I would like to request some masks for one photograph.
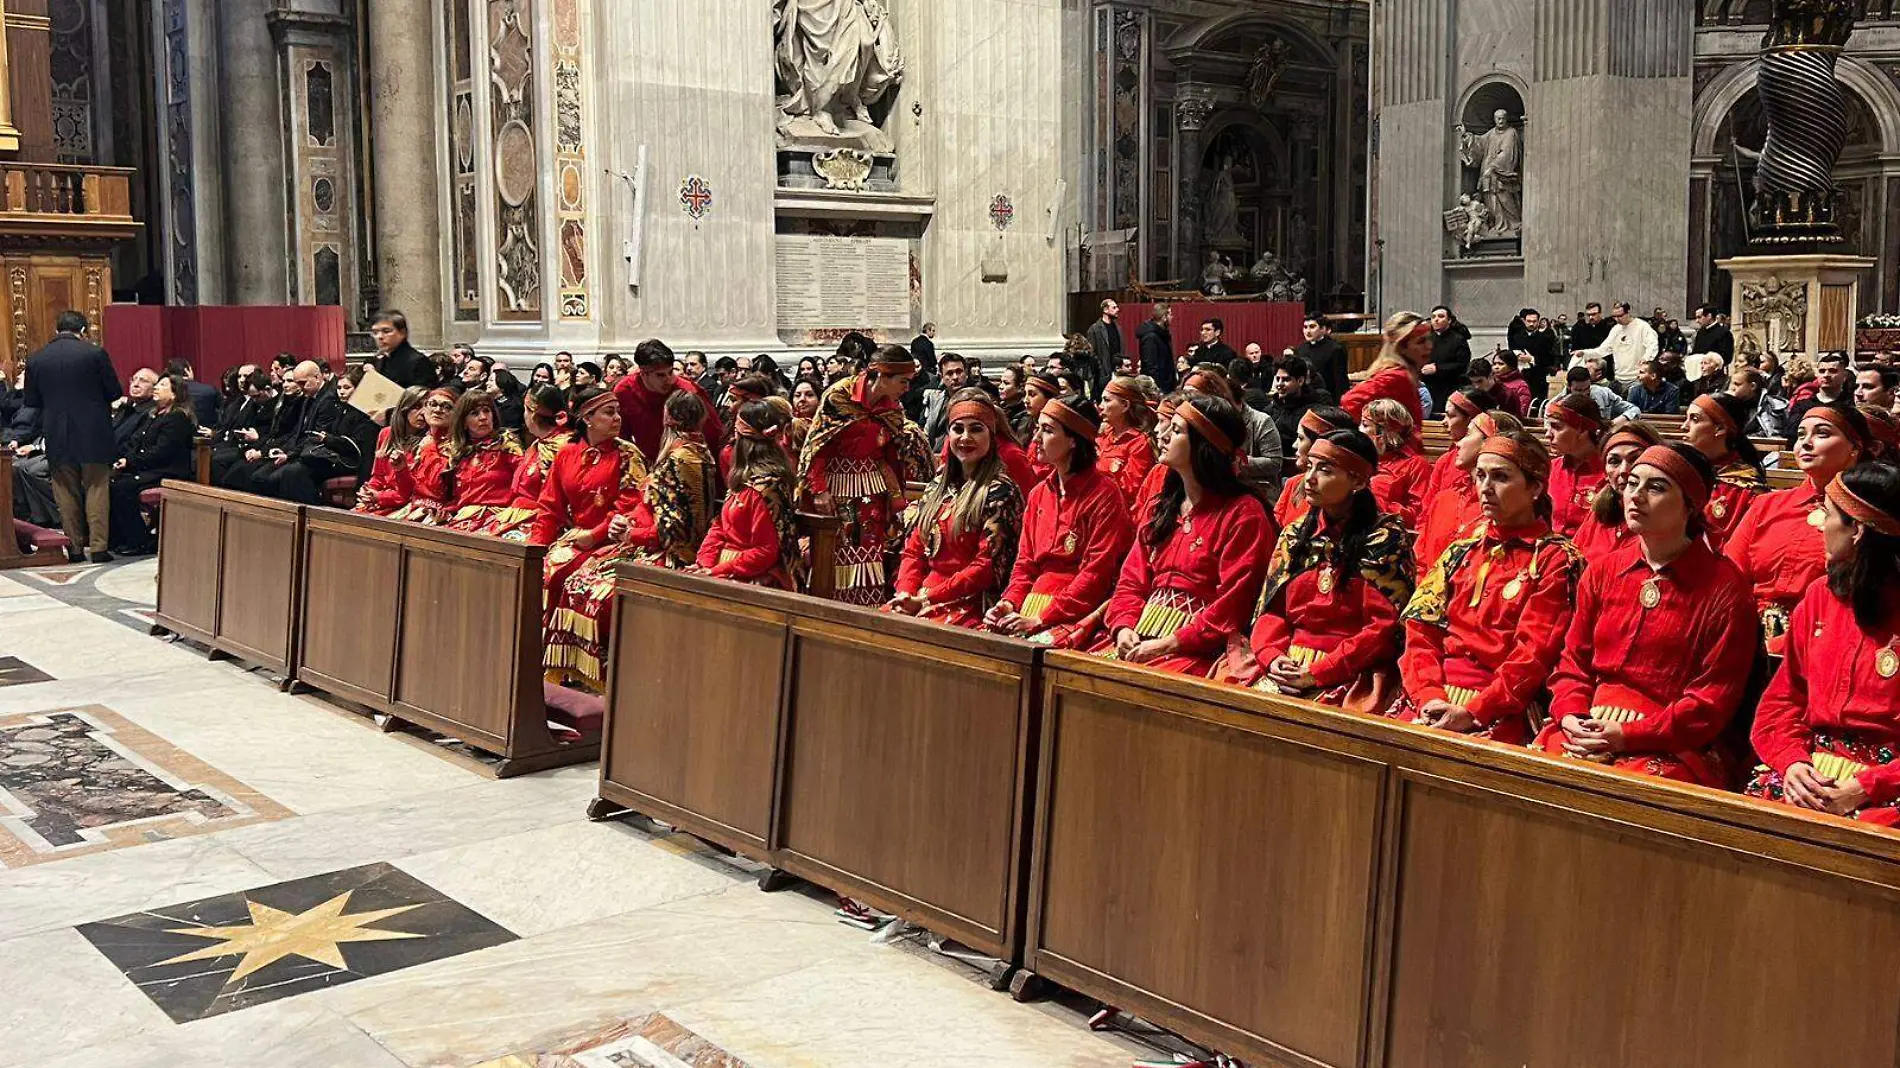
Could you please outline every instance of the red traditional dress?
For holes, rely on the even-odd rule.
[[[1406,649],[1399,662],[1407,698],[1395,714],[1410,719],[1429,701],[1445,701],[1468,709],[1481,725],[1478,736],[1521,746],[1533,736],[1548,678],[1556,666],[1585,566],[1581,553],[1540,519],[1522,528],[1501,530],[1486,522],[1478,535],[1456,541],[1433,563],[1405,611]]]
[[[442,451],[446,443],[446,431],[439,433],[432,430],[417,446],[410,468],[412,492],[408,503],[390,514],[391,518],[403,521],[431,524],[437,523],[447,502],[447,461]]]
[[[1054,466],[1044,461],[1042,457],[1039,438],[1032,434],[1026,453],[1031,475],[1036,485],[1054,473]]]
[[[385,426],[379,433],[371,477],[364,487],[369,497],[368,503],[359,503],[354,510],[360,513],[388,516],[408,505],[414,496],[415,488],[413,476],[414,449],[406,451],[391,449],[392,429]]]
[[[900,403],[886,400],[874,408],[869,405],[869,372],[836,383],[826,391],[800,459],[798,480],[803,495],[831,494],[835,513],[843,519],[836,563],[836,600],[873,607],[889,599],[884,556],[895,538],[907,480],[929,479],[933,464],[921,431],[906,420]]]
[[[1458,442],[1453,441],[1447,450],[1432,461],[1431,472],[1424,489],[1425,506],[1427,511],[1440,494],[1461,483],[1470,482],[1470,473],[1457,468]]]
[[[1723,550],[1751,586],[1765,647],[1772,656],[1782,654],[1791,614],[1808,587],[1826,572],[1826,557],[1821,528],[1825,513],[1823,504],[1824,488],[1809,479],[1800,485],[1757,496],[1730,535]]]
[[[1381,457],[1370,481],[1370,487],[1382,512],[1398,515],[1407,530],[1416,530],[1422,517],[1425,486],[1431,475],[1431,468],[1415,443],[1408,441],[1396,450]]]
[[[1108,475],[1092,469],[1063,483],[1054,476],[1035,486],[1029,494],[1012,578],[1003,596],[1021,615],[1038,622],[1029,639],[1071,649],[1093,629],[1084,623],[1106,605],[1135,536],[1132,518],[1118,486]]]
[[[1421,570],[1430,568],[1444,551],[1457,541],[1476,535],[1483,521],[1482,503],[1469,472],[1457,471],[1460,478],[1444,486],[1433,496],[1427,498],[1426,510],[1420,524],[1414,556]]]
[[[1593,455],[1580,461],[1570,457],[1555,457],[1551,469],[1549,491],[1553,512],[1552,527],[1566,537],[1572,537],[1590,512],[1597,492],[1605,482],[1607,475],[1600,455]]]
[[[1717,465],[1718,477],[1704,512],[1709,545],[1718,552],[1723,551],[1732,532],[1737,528],[1754,501],[1768,490],[1767,482],[1760,471],[1753,466],[1730,459],[1727,463]]]
[[[529,444],[517,466],[511,486],[509,506],[497,512],[480,532],[510,541],[523,542],[528,539],[538,511],[538,504],[548,473],[560,451],[573,440],[572,434],[563,429]]]
[[[466,455],[460,456],[450,463],[447,478],[450,496],[442,514],[444,524],[451,529],[478,534],[512,504],[515,477],[524,458],[524,449],[512,432],[502,432],[474,445]]]
[[[995,480],[986,489],[981,526],[958,533],[954,529],[955,494],[946,494],[934,517],[919,516],[905,541],[895,588],[896,594],[922,597],[927,605],[918,618],[969,628],[980,627],[987,609],[996,601],[1007,583],[1013,564],[1021,527],[1023,505],[1020,492],[1006,476]]]
[[[628,538],[638,560],[680,569],[695,564],[701,544],[711,526],[718,504],[722,482],[716,469],[716,459],[697,433],[675,437],[650,472]]]
[[[1558,668],[1551,679],[1550,721],[1535,744],[1553,754],[1563,753],[1561,722],[1566,715],[1621,723],[1626,748],[1608,763],[1627,770],[1716,787],[1729,786],[1731,767],[1717,740],[1741,702],[1754,655],[1756,627],[1750,610],[1747,583],[1733,565],[1696,540],[1678,558],[1659,571],[1649,568],[1638,541],[1585,572]]]
[[[1400,368],[1387,368],[1351,388],[1340,401],[1340,406],[1356,421],[1361,419],[1365,407],[1373,400],[1384,398],[1398,401],[1412,415],[1414,436],[1427,420],[1418,393],[1418,382],[1411,374]]]
[[[1285,481],[1274,508],[1274,518],[1277,528],[1284,530],[1296,524],[1306,513],[1310,507],[1303,492],[1303,485],[1306,472],[1302,471]]]
[[[1148,515],[1158,500],[1170,471],[1165,465],[1156,464],[1146,475],[1135,499],[1123,499],[1129,510],[1131,524],[1136,518]]]
[[[800,557],[791,504],[783,486],[769,476],[761,476],[729,493],[699,550],[697,564],[713,577],[788,590],[797,590],[794,580]]]
[[[1153,440],[1146,432],[1130,428],[1116,436],[1105,431],[1097,438],[1098,468],[1115,481],[1125,500],[1132,500],[1138,495],[1149,471],[1156,467],[1156,455]]]
[[[608,541],[608,528],[616,515],[634,518],[643,503],[642,488],[647,472],[637,445],[620,439],[594,447],[582,440],[571,443],[558,454],[543,488],[530,543],[549,546],[544,575],[545,666],[551,682],[578,681],[598,692],[604,688],[600,663],[608,644],[613,583],[612,564],[632,549],[626,541]],[[581,548],[582,535],[586,535],[591,547]]]
[[[1116,633],[1132,628],[1145,640],[1174,636],[1179,650],[1143,666],[1204,677],[1232,638],[1245,634],[1249,615],[1264,580],[1275,530],[1263,504],[1248,493],[1224,499],[1208,496],[1179,522],[1162,545],[1150,547],[1138,536],[1124,564],[1105,616],[1106,639],[1091,651],[1114,657]]]
[[[1036,486],[1044,476],[1038,476],[1028,453],[1023,447],[999,434],[993,437],[997,453],[1009,477],[1016,485],[1020,491],[1027,492],[1027,488]]]
[[[1572,543],[1584,557],[1587,563],[1593,565],[1628,545],[1634,537],[1624,520],[1619,506],[1617,522],[1605,525],[1597,516],[1593,510],[1588,514],[1572,539]]]
[[[1351,574],[1344,573],[1343,546],[1337,523],[1322,513],[1315,520],[1316,530],[1302,547],[1299,525],[1281,530],[1257,607],[1258,614],[1244,654],[1227,656],[1216,670],[1216,678],[1268,692],[1283,692],[1266,673],[1267,666],[1284,656],[1304,666],[1316,685],[1316,691],[1292,695],[1368,713],[1382,712],[1394,694],[1393,675],[1402,635],[1398,614],[1412,592],[1414,577],[1406,533],[1397,516],[1385,514],[1367,535],[1362,553]]]
[[[1783,776],[1794,763],[1807,762],[1821,775],[1838,782],[1854,776],[1868,794],[1864,805],[1852,818],[1888,826],[1900,825],[1900,613],[1896,613],[1874,634],[1861,629],[1849,604],[1833,594],[1824,579],[1815,580],[1794,611],[1781,666],[1760,701],[1751,735],[1754,747],[1764,763],[1746,789],[1750,795],[1781,801]]]

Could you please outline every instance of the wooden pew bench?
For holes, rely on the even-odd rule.
[[[305,509],[299,505],[177,480],[166,480],[160,488],[164,502],[160,510],[158,590],[153,632],[175,634],[206,645],[213,659],[228,656],[263,667],[283,677],[287,689],[295,662]]]

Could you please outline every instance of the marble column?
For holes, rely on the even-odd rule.
[[[423,348],[439,346],[444,333],[442,251],[440,239],[439,192],[444,180],[437,166],[438,123],[433,58],[435,15],[431,0],[376,0],[365,6],[368,16],[370,112],[373,158],[366,162],[374,174],[376,269],[381,307],[404,311],[410,324],[412,342]]]
[[[1175,108],[1178,128],[1177,143],[1176,275],[1190,280],[1190,286],[1202,276],[1202,229],[1200,195],[1201,166],[1204,149],[1204,126],[1216,107],[1211,92],[1202,87],[1184,86],[1177,93]]]
[[[289,304],[285,162],[283,157],[284,121],[275,50],[267,18],[271,0],[226,0],[217,8],[221,66],[219,98],[226,222],[222,235],[225,251],[226,299],[232,303],[274,305]]]

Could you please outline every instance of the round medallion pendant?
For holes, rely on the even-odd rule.
[[[1875,665],[1876,672],[1884,679],[1893,679],[1896,674],[1900,674],[1900,655],[1891,646],[1880,651],[1876,658]]]
[[[1820,529],[1825,525],[1826,514],[1825,507],[1815,509],[1809,513],[1807,522],[1812,527],[1816,529]]]
[[[1661,602],[1661,592],[1660,585],[1657,580],[1651,579],[1644,584],[1640,593],[1640,603],[1644,609],[1655,609]]]

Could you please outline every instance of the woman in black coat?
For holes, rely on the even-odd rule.
[[[139,500],[140,493],[167,478],[192,479],[193,453],[197,424],[186,381],[178,375],[162,377],[153,389],[154,412],[149,420],[134,434],[123,457],[116,463],[111,485],[110,523],[112,552],[128,555],[144,555],[156,550],[156,537],[144,519]]]

